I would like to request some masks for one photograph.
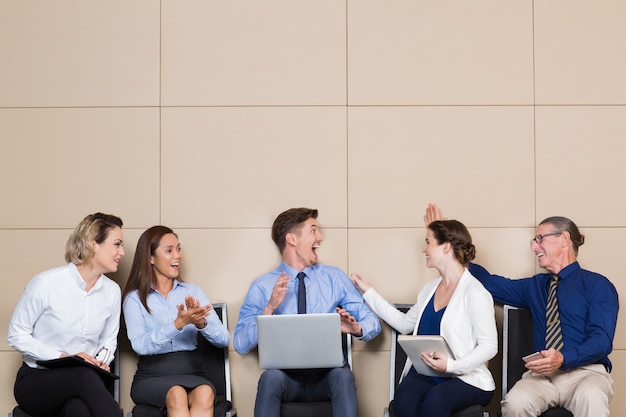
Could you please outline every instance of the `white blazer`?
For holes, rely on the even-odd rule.
[[[447,342],[456,359],[447,358],[447,372],[453,374],[465,382],[485,391],[495,390],[495,382],[487,366],[488,361],[496,355],[498,347],[494,307],[492,296],[477,279],[472,276],[466,267],[441,319],[440,332]],[[388,302],[372,288],[363,293],[364,299],[373,311],[401,334],[416,334],[420,319],[426,306],[434,294],[437,287],[441,281],[441,277],[427,283],[417,297],[417,302],[405,315]],[[408,358],[401,379],[406,375],[412,365]]]

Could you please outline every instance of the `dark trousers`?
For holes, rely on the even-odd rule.
[[[294,371],[268,370],[264,371],[259,380],[254,412],[254,417],[280,417],[281,402],[303,402],[332,401],[333,416],[350,417],[357,417],[357,403],[356,386],[354,376],[348,365],[327,370],[310,370]]]
[[[454,413],[476,404],[487,405],[493,397],[493,391],[484,391],[466,383],[458,378],[452,378],[438,384],[430,377],[418,374],[412,367],[411,370],[396,389],[392,406],[395,417],[449,417]]]
[[[14,388],[15,399],[24,411],[35,416],[39,415],[62,414],[68,417],[120,417],[121,413],[120,408],[96,371],[87,367],[82,366],[51,369],[35,369],[23,364],[18,372]]]

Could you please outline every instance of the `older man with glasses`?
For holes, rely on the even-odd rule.
[[[535,417],[550,408],[560,406],[566,408],[576,417],[609,417],[609,404],[614,394],[614,385],[610,373],[612,366],[608,356],[612,350],[619,305],[617,292],[613,284],[604,276],[581,268],[577,260],[579,246],[584,243],[584,237],[574,222],[566,217],[548,217],[537,226],[536,234],[530,242],[530,248],[535,252],[539,266],[549,272],[522,279],[511,279],[491,274],[480,265],[470,263],[469,270],[491,293],[495,301],[531,310],[533,319],[534,347],[542,357],[525,363],[528,370],[509,392],[502,402],[502,417]],[[438,206],[429,204],[425,217],[426,224],[441,217]]]

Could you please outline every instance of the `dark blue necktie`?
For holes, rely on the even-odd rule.
[[[304,272],[300,272],[296,275],[299,281],[298,288],[298,314],[306,314],[306,291],[304,279],[306,275]]]

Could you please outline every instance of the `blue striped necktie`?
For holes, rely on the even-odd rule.
[[[548,299],[546,309],[546,322],[547,326],[546,331],[546,336],[545,340],[547,349],[553,348],[560,351],[563,347],[563,342],[558,304],[556,293],[558,281],[559,279],[557,275],[553,275],[550,282],[549,288]]]

